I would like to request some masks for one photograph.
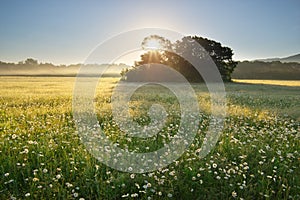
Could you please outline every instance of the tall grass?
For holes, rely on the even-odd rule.
[[[198,96],[201,111],[198,134],[193,143],[180,159],[166,167],[153,172],[141,174],[133,174],[120,172],[104,165],[91,156],[79,139],[75,127],[72,114],[72,92],[75,78],[68,78],[0,77],[0,199],[119,199],[123,198],[150,199],[299,199],[300,181],[300,157],[299,122],[297,112],[291,115],[291,110],[299,110],[299,87],[292,87],[238,84],[227,84],[228,113],[222,134],[215,148],[204,159],[199,159],[198,155],[209,120],[210,114],[209,96],[205,86],[200,84],[192,85]],[[179,122],[179,106],[174,95],[164,89],[152,87],[139,90],[132,98],[131,105],[132,117],[141,124],[147,124],[149,119],[146,112],[150,105],[158,99],[166,107],[169,114],[166,125],[160,133],[159,139],[154,142],[129,138],[120,131],[113,119],[110,109],[110,95],[118,79],[105,78],[99,85],[95,99],[99,122],[102,128],[112,141],[117,142],[123,147],[135,151],[149,151],[156,150],[160,144],[167,143],[174,133],[178,130]]]

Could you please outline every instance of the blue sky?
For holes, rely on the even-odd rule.
[[[300,53],[300,0],[275,0],[271,1],[255,0],[250,1],[232,0],[214,0],[208,1],[190,0],[154,0],[150,1],[142,0],[79,1],[75,0],[63,1],[40,1],[36,0],[18,1],[14,0],[8,1],[3,0],[0,4],[0,61],[16,62],[31,57],[43,62],[50,62],[59,64],[82,63],[92,50],[100,43],[113,36],[123,32],[135,29],[150,27],[170,29],[186,35],[197,35],[213,39],[233,49],[235,54],[234,58],[238,60],[273,57],[282,57],[294,54]]]

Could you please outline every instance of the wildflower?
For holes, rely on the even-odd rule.
[[[128,192],[126,195],[123,195],[120,197],[125,198],[129,196]]]
[[[30,195],[30,193],[26,193],[25,196],[25,197],[29,197]]]
[[[39,181],[39,179],[35,177],[33,178],[33,182],[35,182]]]
[[[34,169],[33,172],[34,175],[36,175],[38,171],[38,169]]]
[[[138,197],[138,194],[136,193],[132,194],[131,193],[131,197]]]
[[[8,173],[5,173],[4,176],[7,177],[11,174]]]
[[[150,187],[151,187],[151,183],[147,183],[147,188]]]
[[[13,196],[10,196],[10,200],[16,200],[17,198]]]
[[[67,182],[66,185],[68,188],[73,187],[73,185],[72,184]]]
[[[175,175],[175,171],[174,170],[169,173],[170,176],[174,176]]]
[[[201,168],[203,167],[199,168],[199,171],[204,171],[205,169],[206,168]]]
[[[136,178],[135,177],[135,174],[131,174],[130,177],[132,179]]]
[[[235,197],[233,198],[237,197],[237,194],[234,190],[232,193],[232,197]]]
[[[4,182],[5,186],[7,184],[9,184],[13,182],[15,181],[12,179],[6,182]]]

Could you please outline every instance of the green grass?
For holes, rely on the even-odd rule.
[[[300,112],[300,82],[284,85],[272,84],[242,83],[234,83],[226,84],[227,100],[227,115],[223,131],[215,148],[203,159],[198,158],[197,151],[200,147],[209,121],[210,105],[206,87],[202,84],[194,84],[193,87],[197,93],[201,110],[199,128],[199,133],[192,144],[182,157],[167,167],[153,172],[142,174],[132,174],[117,171],[104,165],[91,156],[80,141],[76,131],[72,114],[72,94],[75,78],[37,77],[0,77],[0,199],[123,199],[133,198],[140,199],[299,199],[300,181],[300,145],[299,138]],[[164,88],[152,86],[138,90],[131,99],[130,105],[133,118],[141,124],[146,124],[150,121],[146,113],[150,105],[158,100],[165,107],[169,114],[166,124],[157,139],[150,138],[145,140],[126,137],[115,124],[110,109],[110,94],[118,79],[114,78],[104,78],[98,88],[95,99],[98,118],[101,126],[111,140],[132,151],[151,151],[168,142],[178,129],[180,113],[177,98]]]

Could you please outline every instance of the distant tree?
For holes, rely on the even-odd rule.
[[[165,50],[157,51],[149,51],[141,55],[141,60],[136,62],[135,63],[133,71],[140,66],[145,64],[156,63],[163,64],[171,67],[179,72],[184,76],[191,82],[199,82],[203,81],[202,77],[194,67],[180,55],[187,53],[191,54],[191,51],[199,53],[192,56],[196,59],[202,60],[204,53],[203,47],[215,63],[222,77],[223,81],[231,81],[231,74],[238,63],[232,60],[233,52],[231,48],[222,46],[219,42],[196,36],[190,36],[182,38],[182,40],[172,44],[167,40],[159,36],[155,36],[154,38],[159,40]],[[203,48],[199,48],[199,45],[189,46],[190,42],[187,41],[195,41],[199,43]],[[148,39],[149,38],[145,38],[142,44],[143,47]],[[177,54],[167,50],[173,49]]]
[[[27,58],[24,63],[26,65],[38,65],[38,61],[32,58]]]

